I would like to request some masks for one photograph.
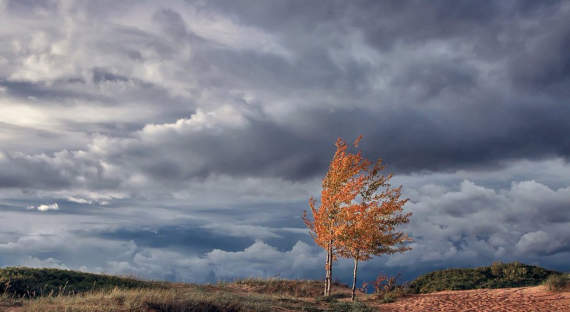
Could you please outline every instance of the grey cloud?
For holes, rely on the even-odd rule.
[[[561,206],[570,207],[570,194],[568,188],[553,189],[533,181],[526,181],[515,183],[508,189],[495,190],[476,185],[468,181],[464,181],[459,190],[447,190],[443,192],[431,192],[431,188],[425,188],[413,197],[408,209],[414,213],[412,221],[406,228],[417,239],[409,255],[398,255],[389,259],[389,264],[415,263],[420,266],[441,261],[458,265],[474,265],[481,262],[486,263],[499,259],[509,261],[517,258],[522,261],[533,262],[540,258],[543,263],[557,263],[556,258],[568,250],[568,220],[553,220],[546,217],[552,213],[544,207],[555,206],[559,211],[569,210]]]
[[[187,31],[185,23],[181,16],[176,12],[169,9],[164,9],[166,10],[161,10],[155,13],[153,17],[156,22],[163,28],[162,31],[166,34],[172,36],[176,40],[185,39],[183,38],[187,35]]]
[[[229,251],[240,251],[253,244],[253,240],[246,237],[239,237],[228,235],[225,228],[221,227],[216,227],[209,230],[194,224],[178,224],[174,226],[170,225],[150,230],[122,229],[118,229],[112,232],[105,232],[97,234],[101,238],[118,241],[132,241],[138,246],[142,248],[151,248],[174,249],[183,251],[190,254],[199,255],[203,254],[213,249],[219,249]],[[85,234],[88,236],[95,234],[91,232]]]
[[[101,207],[86,214],[74,215],[65,209],[60,215],[32,214],[24,209],[7,214],[9,224],[0,245],[0,252],[9,256],[3,257],[2,264],[28,263],[40,265],[61,266],[92,271],[118,273],[173,280],[206,281],[256,276],[267,277],[278,275],[293,278],[320,278],[323,257],[304,230],[300,217],[302,210],[307,208],[306,202],[290,205],[261,204],[223,210],[210,209],[158,210],[159,204],[150,202],[146,207],[141,200],[133,211],[112,203],[108,208]],[[559,269],[567,268],[563,260],[568,251],[568,220],[556,220],[546,217],[552,213],[547,207],[570,207],[570,195],[568,187],[555,189],[533,181],[521,181],[503,189],[492,189],[465,180],[461,185],[429,185],[418,189],[409,184],[403,189],[412,200],[405,208],[414,213],[411,224],[403,229],[414,237],[413,250],[407,253],[383,257],[362,264],[362,280],[372,280],[379,271],[394,274],[401,271],[407,280],[419,273],[449,266],[469,266],[487,264],[495,260],[517,260]],[[339,261],[335,275],[342,280],[349,280],[351,269],[349,261]],[[46,225],[36,228],[33,235],[27,233],[26,226],[32,226],[42,216]],[[428,175],[421,178],[424,184],[433,179]],[[64,243],[73,237],[74,244]],[[92,250],[98,250],[97,255],[92,255]],[[79,254],[90,258],[84,260]]]
[[[135,1],[0,1],[0,20],[10,27],[0,27],[0,76],[0,216],[22,227],[0,232],[1,265],[23,263],[122,273],[147,274],[155,278],[208,280],[231,277],[228,263],[255,263],[238,274],[320,277],[321,259],[313,256],[305,267],[294,261],[318,253],[304,232],[300,217],[309,196],[319,196],[319,184],[334,150],[337,136],[350,141],[363,133],[362,149],[366,158],[382,157],[411,199],[416,221],[408,228],[418,238],[411,253],[373,261],[363,266],[366,277],[378,269],[406,271],[408,275],[450,264],[475,265],[510,256],[567,270],[568,248],[568,173],[570,117],[567,45],[570,5],[559,1],[474,2],[418,1],[267,1],[145,2]],[[25,207],[58,202],[60,210],[43,213]],[[349,278],[350,264],[342,263],[339,276]],[[267,256],[278,264],[274,268],[258,258]],[[185,245],[183,240],[195,237],[201,242]],[[78,243],[66,246],[60,242],[76,238]]]
[[[32,14],[36,14],[42,11],[55,11],[58,7],[58,1],[51,1],[25,0],[21,1],[15,0],[9,0],[6,5],[6,9],[13,13],[25,15]]]
[[[570,59],[565,51],[570,50],[570,22],[567,21],[570,14],[567,12],[561,16],[552,17],[545,21],[544,29],[548,30],[531,39],[524,48],[512,58],[510,66],[510,75],[515,82],[520,85],[523,90],[530,87],[540,92],[557,93],[568,96],[567,90],[569,85],[570,65]]]
[[[86,92],[80,92],[66,87],[76,84],[84,84],[84,82],[79,78],[75,80],[68,79],[61,81],[57,81],[53,84],[49,86],[42,83],[22,81],[0,81],[0,87],[4,87],[9,95],[16,97],[30,98],[31,97],[48,101],[62,102],[71,99],[81,98],[88,101],[96,100],[102,102],[110,102],[109,98],[102,96],[95,96]]]
[[[334,40],[322,36],[322,45],[311,45],[306,37],[300,37],[301,45],[292,43],[284,31],[300,32],[294,28],[264,28],[278,21],[267,18],[278,12],[263,5],[250,13],[238,3],[228,8],[206,5],[202,10],[207,13],[231,10],[229,21],[237,22],[236,27],[259,26],[293,54],[292,60],[273,54],[251,50],[233,50],[228,46],[212,45],[202,33],[200,42],[188,37],[188,13],[183,10],[155,9],[150,23],[140,28],[112,26],[102,29],[113,36],[92,38],[93,44],[110,61],[109,68],[95,67],[92,72],[95,85],[106,82],[118,85],[109,92],[127,102],[139,101],[155,110],[153,122],[168,123],[192,113],[197,106],[209,105],[221,100],[236,105],[244,101],[238,94],[253,94],[257,99],[244,105],[263,113],[250,121],[252,127],[221,140],[203,137],[183,139],[200,146],[202,156],[217,163],[185,173],[184,166],[168,158],[143,165],[145,171],[159,178],[185,179],[193,175],[202,176],[220,171],[230,174],[274,174],[291,179],[303,179],[323,170],[326,163],[318,158],[330,149],[328,144],[306,140],[315,133],[326,133],[329,141],[340,135],[353,136],[353,132],[362,133],[382,149],[372,150],[402,171],[454,169],[463,166],[492,166],[505,159],[568,156],[569,147],[562,134],[568,131],[564,102],[551,95],[539,98],[504,94],[511,86],[507,76],[496,76],[501,84],[493,87],[486,84],[487,67],[502,64],[471,52],[465,38],[498,32],[508,37],[523,30],[497,25],[499,18],[513,18],[518,26],[519,20],[506,12],[511,8],[494,4],[477,4],[462,2],[451,5],[438,3],[427,7],[426,3],[346,5],[351,8],[342,13],[348,19],[364,16],[363,21],[369,21],[375,13],[386,18],[375,18],[376,23],[356,24],[363,33],[375,33],[370,28],[377,27],[394,33],[393,38],[409,38],[408,44],[425,49],[411,50],[396,45],[386,56],[404,54],[387,65],[358,61],[350,54],[343,55],[342,66],[331,54],[338,43],[340,50],[351,48],[339,38],[350,35],[351,28],[345,28]],[[318,14],[329,9],[316,5],[305,11],[306,3],[291,3],[278,11],[303,12],[293,17],[300,20],[311,18],[328,26],[347,23],[345,19],[336,20]],[[152,65],[159,60],[158,73],[168,79],[159,80],[136,73],[137,67]],[[126,136],[125,130],[100,123],[86,128],[112,135]],[[398,13],[419,24],[409,26],[426,34],[390,25]],[[298,149],[311,145],[315,151],[301,156],[283,152],[288,149]],[[158,33],[175,35],[179,38],[173,42],[150,31],[152,25],[159,26]],[[253,160],[245,152],[251,150],[250,141],[261,147]],[[390,89],[376,89],[375,81],[380,78],[386,80]],[[166,90],[190,93],[182,98],[162,93]],[[189,43],[190,55],[185,57],[179,45]],[[500,61],[512,52],[498,49],[496,53]],[[200,75],[179,71],[181,67],[196,68]],[[372,50],[372,59],[383,59],[382,50]],[[122,92],[124,83],[134,84],[132,92]],[[281,157],[283,168],[275,168],[272,161]],[[410,153],[410,146],[424,157],[419,160]],[[275,111],[290,110],[276,121]],[[145,118],[135,123],[140,127],[152,120]],[[90,97],[71,93],[71,97],[86,100]],[[103,90],[87,85],[93,95]],[[132,53],[143,53],[135,61],[129,58]],[[245,143],[242,150],[228,141]],[[59,85],[52,85],[48,90],[57,94]],[[535,36],[539,39],[544,30],[537,27]],[[419,12],[429,12],[424,19],[417,19]],[[523,62],[543,69],[539,62]],[[455,43],[450,36],[460,41],[459,48],[454,50]],[[483,19],[495,21],[488,25],[478,22]],[[557,20],[562,20],[565,10],[561,10],[558,14]],[[442,52],[432,42],[439,39]],[[526,12],[545,9],[525,7]],[[73,130],[80,126],[66,120]],[[133,147],[133,154],[145,153]],[[223,159],[215,159],[219,155],[231,155]],[[300,121],[310,124],[299,128]],[[356,49],[367,48],[363,42]],[[184,88],[184,78],[191,82]],[[303,31],[314,39],[312,32]],[[281,104],[287,98],[291,104]],[[116,98],[112,105],[120,105]]]

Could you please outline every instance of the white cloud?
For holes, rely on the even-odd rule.
[[[68,201],[77,203],[82,204],[86,204],[90,205],[94,202],[93,201],[82,198],[74,197],[75,196],[71,196],[66,198]]]
[[[20,264],[19,265],[27,267],[38,268],[55,268],[59,269],[68,270],[71,269],[61,261],[61,260],[50,257],[43,259],[42,259],[35,257],[29,256],[22,259]]]
[[[543,251],[549,247],[551,239],[549,236],[549,234],[541,230],[537,231],[524,234],[516,244],[516,248],[523,252],[532,252]]]
[[[406,254],[391,256],[387,264],[394,266],[427,263],[440,261],[465,265],[474,265],[484,259],[491,261],[498,259],[515,260],[536,259],[569,249],[570,233],[570,219],[568,212],[570,205],[570,188],[554,189],[534,181],[524,181],[513,183],[509,188],[491,189],[464,179],[458,191],[452,186],[438,185],[409,190],[411,201],[405,207],[413,213],[410,224],[402,227],[416,239],[412,250]]]
[[[51,210],[59,210],[59,206],[58,203],[55,203],[51,204],[43,204],[33,207],[35,206],[29,206],[28,209],[35,209],[43,212]]]
[[[175,123],[163,124],[150,124],[145,126],[140,133],[142,137],[149,136],[155,137],[163,135],[167,135],[171,132],[182,134],[187,131],[192,132],[208,131],[211,130],[218,132],[226,128],[230,130],[237,128],[245,128],[248,124],[247,119],[236,108],[226,105],[209,112],[205,112],[199,108],[189,119],[178,119]]]

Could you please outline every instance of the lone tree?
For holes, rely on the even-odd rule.
[[[316,207],[316,202],[313,198],[309,200],[313,221],[308,218],[305,211],[303,219],[316,243],[327,251],[325,266],[326,275],[325,280],[324,295],[329,296],[332,282],[332,265],[336,258],[337,254],[342,257],[354,259],[353,293],[352,297],[354,301],[356,277],[358,262],[368,260],[374,255],[404,251],[409,249],[402,244],[409,240],[405,234],[395,231],[396,225],[408,222],[410,214],[402,214],[402,208],[407,200],[400,200],[401,188],[392,188],[388,182],[392,175],[385,176],[380,174],[383,169],[381,159],[377,161],[373,168],[369,169],[370,162],[363,158],[360,151],[355,154],[347,153],[347,145],[340,137],[336,143],[337,149],[330,164],[329,169],[322,183],[321,202],[320,206]],[[354,147],[358,147],[361,136],[354,141]]]
[[[303,217],[306,226],[311,230],[311,235],[317,244],[327,251],[327,255],[325,263],[325,276],[324,295],[329,296],[332,282],[332,271],[333,263],[336,259],[336,241],[340,234],[339,230],[342,223],[341,216],[343,209],[353,201],[359,193],[364,184],[365,177],[359,174],[368,167],[369,162],[363,159],[360,152],[356,154],[346,153],[347,145],[340,137],[336,142],[336,151],[330,164],[329,169],[322,182],[321,201],[320,206],[316,207],[316,202],[311,196],[309,203],[313,217],[313,221],[307,218],[306,210]],[[360,137],[353,143],[356,148],[361,137]]]

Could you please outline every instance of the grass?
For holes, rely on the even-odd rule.
[[[306,298],[320,298],[323,293],[323,281],[307,280],[292,280],[273,278],[269,279],[249,278],[247,279],[242,279],[228,284],[222,283],[227,285],[234,286],[257,293],[268,294]],[[329,299],[334,298],[345,298],[349,296],[346,294],[339,293],[331,295]],[[338,282],[334,282],[333,285],[339,288],[347,288],[348,286]]]
[[[553,291],[561,291],[566,290],[569,286],[570,288],[570,274],[551,274],[544,282],[544,284],[548,290]]]
[[[160,311],[272,311],[273,299],[257,295],[241,296],[230,292],[218,291],[205,292],[196,287],[183,287],[181,288],[155,289],[122,289],[116,288],[109,291],[102,291],[88,292],[73,296],[42,297],[24,302],[23,311],[28,312],[36,311],[41,312],[46,311],[75,311],[79,312],[98,311],[106,312],[123,311],[137,312]]]
[[[172,285],[172,288],[152,289],[154,288],[124,289],[117,288],[109,290],[90,291],[74,295],[46,296],[22,300],[11,304],[20,305],[22,312],[72,311],[77,312],[91,312],[95,311],[108,312],[128,312],[170,311],[174,312],[201,311],[271,311],[279,310],[298,311],[329,311],[328,305],[288,297],[251,293],[242,293],[226,288],[191,285]]]
[[[62,311],[69,312],[92,312],[96,311],[109,312],[139,312],[162,311],[174,312],[197,311],[308,311],[318,312],[331,311],[370,311],[364,303],[350,303],[342,302],[349,300],[349,289],[344,285],[336,284],[335,296],[325,298],[321,297],[323,285],[321,281],[288,280],[280,279],[249,279],[205,285],[144,281],[133,278],[53,269],[35,269],[19,267],[0,269],[0,311],[5,307],[15,307],[22,312]]]
[[[518,262],[508,263],[495,262],[490,266],[460,269],[450,269],[432,272],[421,276],[410,283],[410,287],[417,293],[426,293],[447,290],[460,290],[490,288],[504,288],[534,286],[542,284],[550,275],[561,275],[562,273],[534,266],[523,264]]]
[[[51,269],[9,268],[0,269],[0,311],[7,307],[16,308],[18,312],[46,311],[79,312],[152,312],[223,311],[308,311],[316,312],[335,311],[367,312],[372,311],[369,305],[392,302],[401,297],[411,294],[444,290],[515,287],[544,284],[549,290],[563,290],[568,286],[569,276],[557,272],[515,262],[506,264],[496,263],[490,266],[471,269],[452,269],[433,272],[422,276],[411,283],[402,285],[396,283],[396,277],[378,285],[380,290],[373,294],[359,294],[357,303],[350,303],[350,289],[345,285],[335,283],[332,297],[322,297],[323,282],[318,281],[275,279],[247,279],[203,285],[146,281],[133,278]]]
[[[236,281],[229,284],[245,290],[251,290],[252,292],[266,294],[274,294],[286,296],[309,298],[314,298],[323,294],[323,283],[319,281],[301,280],[271,279],[264,279],[250,278]]]
[[[161,288],[163,283],[146,281],[133,278],[99,274],[93,274],[67,270],[51,269],[40,269],[21,267],[7,267],[0,270],[0,293],[8,293],[14,297],[34,297],[48,295],[56,296],[60,294],[73,294],[97,290],[108,290],[117,287],[125,289],[142,288]]]
[[[358,302],[351,303],[353,302],[335,302],[330,305],[330,311],[341,312],[345,312],[343,311],[350,312],[371,312],[375,310],[373,310],[365,304],[357,301]]]

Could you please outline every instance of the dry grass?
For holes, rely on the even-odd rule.
[[[271,311],[271,300],[256,295],[244,296],[222,291],[204,291],[197,287],[184,287],[182,288],[158,289],[120,289],[116,288],[110,291],[89,292],[77,295],[71,296],[43,297],[25,301],[22,311],[71,311],[86,312],[90,311],[113,312],[125,311],[134,312],[163,311]]]
[[[317,298],[323,295],[323,282],[311,280],[303,280],[271,279],[266,279],[250,278],[240,280],[230,283],[222,283],[222,285],[229,287],[241,289],[252,292],[263,294],[271,294],[275,295],[296,297],[303,298]]]
[[[562,291],[567,290],[570,286],[570,274],[552,274],[554,275],[550,275],[545,281],[544,284],[549,291]]]
[[[73,312],[160,312],[213,311],[362,311],[368,311],[365,305],[361,304],[353,305],[346,302],[347,298],[342,291],[340,295],[332,298],[318,298],[313,293],[321,293],[322,283],[315,281],[299,281],[249,279],[228,283],[220,283],[213,285],[170,284],[168,288],[150,288],[128,289],[115,288],[111,290],[90,291],[74,295],[66,295],[46,296],[28,299],[13,299],[8,296],[0,297],[0,312],[10,306],[10,311],[19,312],[45,312],[52,311]]]

